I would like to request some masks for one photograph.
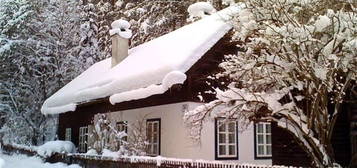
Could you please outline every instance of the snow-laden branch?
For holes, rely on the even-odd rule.
[[[340,105],[346,98],[346,93],[351,87],[352,81],[356,81],[357,73],[357,62],[356,57],[357,45],[357,30],[353,27],[357,22],[357,12],[355,4],[343,1],[335,1],[327,3],[320,0],[314,0],[301,2],[293,1],[269,0],[248,0],[246,4],[247,8],[241,11],[233,20],[235,27],[235,33],[233,39],[237,41],[240,49],[236,55],[227,55],[220,65],[223,71],[214,75],[215,78],[227,78],[232,81],[227,90],[216,90],[216,100],[187,113],[184,119],[196,130],[202,126],[201,120],[211,117],[221,116],[225,117],[232,116],[240,119],[244,119],[248,122],[259,120],[266,120],[273,121],[293,134],[298,141],[312,158],[316,166],[332,165],[334,161],[331,137],[336,120],[340,113]],[[334,111],[330,112],[327,105],[334,105]],[[201,131],[193,131],[194,137],[198,137]]]

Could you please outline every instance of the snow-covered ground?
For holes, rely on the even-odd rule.
[[[29,157],[25,155],[13,155],[11,156],[0,153],[0,168],[82,168],[78,165],[69,165],[62,163],[57,163],[53,164],[49,163],[44,163],[40,158],[36,157]]]

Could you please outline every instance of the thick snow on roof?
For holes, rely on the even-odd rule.
[[[75,111],[76,105],[85,102],[100,98],[109,97],[112,104],[144,98],[157,94],[161,94],[168,90],[173,84],[183,83],[186,79],[185,72],[196,62],[220,39],[232,28],[228,20],[233,14],[237,13],[240,7],[236,6],[232,6],[210,16],[185,26],[172,32],[133,48],[129,50],[129,56],[113,68],[111,68],[111,58],[106,59],[95,64],[54,94],[44,102],[41,110],[43,114],[55,114],[70,111]]]

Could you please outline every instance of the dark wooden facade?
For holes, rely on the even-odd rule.
[[[282,128],[278,127],[274,122],[272,125],[272,163],[275,165],[299,166],[304,166],[308,167],[311,166],[311,160],[308,156],[306,152],[300,147],[292,135],[288,132]]]
[[[230,42],[231,37],[231,33],[227,33],[224,37],[219,40],[211,49],[186,72],[187,80],[181,85],[175,85],[163,94],[155,95],[143,99],[123,102],[113,105],[110,104],[108,97],[95,100],[78,105],[76,111],[64,113],[59,115],[59,120],[58,135],[59,139],[64,140],[65,138],[65,128],[72,128],[72,140],[77,146],[79,143],[79,128],[91,124],[93,120],[94,115],[100,113],[105,113],[138,108],[174,103],[188,101],[200,101],[197,97],[198,93],[202,93],[206,101],[211,101],[215,96],[203,93],[210,87],[205,83],[207,75],[210,75],[219,69],[218,65],[227,54],[234,54],[238,51],[236,45]]]
[[[354,138],[351,134],[350,124],[352,123],[350,115],[357,114],[357,104],[343,104],[341,107],[341,112],[338,118],[333,132],[332,140],[332,147],[333,145],[335,159],[337,163],[344,167],[350,166],[357,167],[356,161],[352,161],[352,148],[357,145],[355,140],[353,144],[351,141]],[[290,133],[283,129],[276,126],[276,124],[273,124],[272,129],[272,144],[273,148],[272,152],[273,158],[273,164],[278,165],[297,166],[312,167],[312,162],[311,158],[309,158],[307,153],[298,144],[294,138]]]

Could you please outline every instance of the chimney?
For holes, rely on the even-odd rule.
[[[112,29],[109,32],[111,37],[112,43],[112,53],[111,66],[112,68],[122,61],[123,60],[128,56],[129,42],[130,37],[131,39],[132,33],[130,29],[130,23],[122,19],[114,21],[111,25]]]

